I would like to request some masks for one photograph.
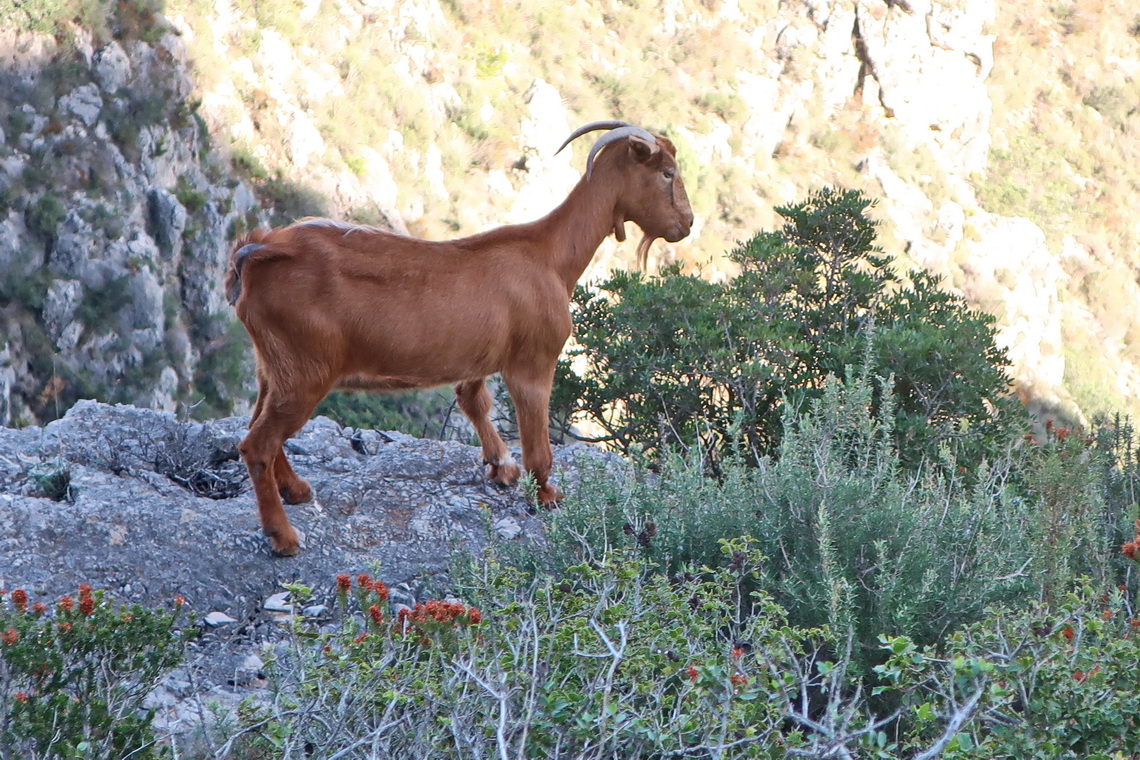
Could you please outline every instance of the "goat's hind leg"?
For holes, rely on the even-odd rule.
[[[249,432],[238,447],[248,468],[256,497],[261,525],[275,553],[287,556],[298,553],[300,549],[300,536],[289,522],[282,503],[279,477],[284,472],[301,482],[286,461],[282,446],[287,439],[298,431],[307,421],[322,394],[300,394],[290,398],[268,398],[256,419],[252,421]],[[278,462],[284,462],[284,470],[278,471]]]
[[[279,450],[274,462],[274,476],[278,486],[279,493],[284,502],[290,504],[297,504],[309,501],[312,497],[312,490],[310,485],[295,472],[286,458],[283,447]],[[251,414],[250,425],[251,429],[264,411],[266,394],[265,390],[268,386],[268,381],[258,367],[257,376],[259,391]]]
[[[485,384],[485,378],[460,382],[454,386],[459,406],[474,426],[481,443],[484,461],[488,466],[487,477],[494,482],[504,485],[513,485],[520,479],[521,471],[490,420],[489,413],[492,406],[492,398]]]

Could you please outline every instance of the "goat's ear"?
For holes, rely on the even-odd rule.
[[[647,161],[661,149],[656,143],[647,141],[640,137],[633,135],[628,138],[630,150],[631,154],[636,161],[643,163]]]

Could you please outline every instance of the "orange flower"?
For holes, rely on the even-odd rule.
[[[481,611],[474,607],[470,607],[467,611],[467,618],[469,623],[473,625],[477,625],[481,623],[482,617]]]
[[[695,666],[691,665],[686,668],[685,672],[689,677],[691,682],[695,683],[697,680],[699,674],[699,670]]]
[[[383,619],[383,614],[378,605],[373,605],[369,607],[368,613],[374,625],[378,627],[382,625]]]
[[[364,632],[358,635],[354,640],[354,644],[360,644],[364,642],[368,637],[368,633]]]
[[[95,604],[92,593],[92,587],[88,584],[84,583],[79,586],[80,605],[79,606],[81,613],[85,616],[89,616],[94,612]]]
[[[14,645],[19,639],[19,634],[13,629],[9,627],[0,637],[0,641],[7,645]]]
[[[26,612],[28,599],[26,591],[21,588],[17,588],[12,593],[12,601],[18,611],[22,613]]]
[[[37,617],[41,616],[45,613],[47,609],[45,605],[39,602],[35,602],[33,605],[33,612]]]
[[[1066,626],[1061,629],[1061,633],[1068,641],[1072,641],[1074,637],[1074,632],[1071,626]]]
[[[389,590],[385,583],[379,580],[375,580],[371,587],[373,592],[375,592],[381,601],[388,601],[390,595]]]
[[[176,595],[174,598],[174,603],[176,608],[180,608],[184,606],[186,602],[185,596],[180,595]]]
[[[17,702],[24,703],[28,702],[28,693],[20,691],[15,693],[14,697]]]
[[[1106,621],[1111,620],[1113,614],[1110,608],[1105,608],[1102,614],[1102,618]]]
[[[733,674],[730,678],[731,683],[735,686],[742,686],[748,684],[748,679],[743,675],[737,674]]]
[[[65,595],[59,601],[57,608],[60,613],[70,612],[74,607],[74,602],[71,596]]]
[[[337,592],[346,592],[350,590],[351,586],[351,580],[349,574],[339,574],[336,576]]]
[[[357,577],[357,582],[359,587],[363,589],[368,589],[371,583],[371,577],[366,573],[360,573]]]
[[[1084,681],[1087,677],[1085,673],[1080,670],[1075,670],[1072,675],[1074,682],[1080,683]]]
[[[739,647],[734,647],[731,652],[733,658],[738,659],[742,657],[743,653],[743,648]]]

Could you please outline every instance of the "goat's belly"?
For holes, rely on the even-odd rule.
[[[344,365],[342,376],[368,378],[371,386],[387,384],[394,390],[448,384],[490,375],[500,370],[506,351],[504,341],[490,340],[486,334],[465,334],[453,329],[426,330],[421,325],[417,331],[405,330],[403,340],[395,341],[392,334],[359,340]]]

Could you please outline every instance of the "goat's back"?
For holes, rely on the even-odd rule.
[[[523,239],[513,241],[508,237],[487,242],[488,234],[451,242],[428,242],[371,228],[314,220],[247,236],[235,244],[227,286],[236,281],[236,310],[262,356],[284,364],[311,363],[313,372],[368,376],[400,379],[402,385],[434,385],[485,376],[501,370],[507,362],[535,352],[558,354],[570,330],[566,291],[556,276],[538,261]]]

